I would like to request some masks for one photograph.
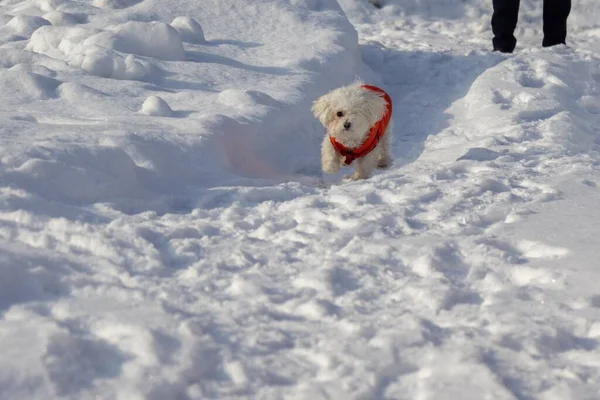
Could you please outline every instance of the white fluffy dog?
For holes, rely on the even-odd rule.
[[[353,175],[346,177],[354,180],[371,178],[375,168],[388,168],[392,163],[391,149],[392,123],[391,117],[392,111],[392,104],[389,95],[379,88],[369,85],[364,85],[359,82],[336,89],[322,96],[313,102],[312,112],[328,130],[322,144],[322,171],[332,174],[338,172],[343,164],[349,165],[356,159],[356,169]]]

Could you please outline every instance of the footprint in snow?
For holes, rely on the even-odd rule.
[[[591,96],[583,96],[579,101],[579,103],[588,113],[593,114],[600,114],[600,99],[597,98],[599,97]]]
[[[492,99],[493,103],[498,104],[502,110],[507,110],[511,108],[512,108],[512,101],[511,97],[512,97],[510,92],[505,90],[501,90],[494,89],[493,92],[493,97]]]
[[[543,80],[528,73],[523,73],[518,76],[517,81],[521,86],[528,88],[541,88],[545,86],[545,82]]]

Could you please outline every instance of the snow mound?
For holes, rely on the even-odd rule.
[[[48,99],[55,96],[55,90],[61,81],[31,72],[22,70],[20,66],[16,66],[12,68],[4,71],[0,70],[0,85],[6,96],[5,102],[12,104],[17,104],[23,102]]]
[[[169,61],[180,61],[186,58],[181,38],[176,30],[170,25],[160,22],[146,22],[131,21],[112,29],[116,36],[113,46],[114,49],[122,52]]]
[[[127,8],[137,4],[143,0],[94,0],[93,5],[100,8],[119,9]]]
[[[131,21],[124,24],[113,26],[110,31],[78,26],[45,26],[35,31],[25,49],[35,52],[44,54],[54,58],[64,59],[68,64],[80,68],[94,75],[109,78],[135,80],[141,80],[147,78],[151,71],[148,61],[137,60],[134,55],[153,58],[160,60],[185,60],[185,55],[181,39],[175,29],[166,24],[158,22],[147,23]]]
[[[7,28],[11,29],[13,33],[19,35],[23,36],[28,37],[38,29],[43,26],[50,25],[52,24],[49,21],[41,17],[35,16],[29,16],[19,15],[11,19],[7,24]]]
[[[569,60],[567,56],[570,51],[566,48],[557,48],[552,51],[535,51],[536,62],[529,68],[519,68],[531,54],[519,55],[511,62],[505,62],[487,70],[475,79],[470,90],[464,98],[454,104],[451,110],[464,107],[464,112],[472,118],[477,128],[465,140],[488,137],[491,132],[500,131],[505,127],[492,124],[492,118],[500,109],[516,123],[531,124],[540,124],[541,139],[537,145],[546,147],[548,151],[562,150],[577,152],[594,145],[596,130],[585,127],[574,129],[573,124],[575,120],[597,114],[598,101],[596,96],[590,96],[597,88],[587,89],[581,83],[582,77],[593,83],[594,70],[587,61]]]
[[[199,23],[195,19],[188,17],[181,16],[176,18],[172,21],[171,26],[176,29],[179,34],[184,42],[193,43],[205,43],[206,41],[203,30]]]
[[[141,190],[138,178],[138,169],[128,154],[121,149],[112,147],[102,146],[94,148],[72,147],[66,150],[58,146],[49,145],[44,148],[40,147],[31,149],[29,159],[13,171],[14,180],[22,186],[35,193],[48,199],[75,204],[86,204],[90,201],[100,199],[107,201],[113,198],[136,195]]]
[[[57,92],[60,97],[72,103],[80,102],[83,100],[90,100],[103,101],[105,98],[101,92],[97,90],[93,89],[86,85],[73,82],[64,82],[58,87]]]
[[[34,0],[34,2],[33,2],[37,8],[44,12],[50,12],[55,10],[61,6],[63,6],[69,0]]]
[[[54,10],[50,12],[43,15],[43,18],[50,22],[54,26],[66,26],[75,25],[86,22],[85,16],[78,15]]]
[[[144,102],[140,111],[140,113],[150,116],[154,116],[169,117],[173,115],[173,111],[165,100],[157,96],[149,96]]]
[[[258,112],[265,112],[269,109],[281,106],[279,102],[263,92],[252,90],[227,89],[218,94],[218,101],[223,105],[237,109],[241,112],[245,112],[249,114],[254,114]]]
[[[53,70],[43,65],[27,63],[24,62],[16,64],[9,69],[12,71],[22,71],[31,72],[40,75],[52,78],[56,76],[56,72]]]
[[[56,58],[64,58],[68,64],[82,69],[93,75],[107,78],[137,80],[144,79],[150,72],[150,67],[148,63],[137,60],[134,55],[130,54],[125,56],[111,49],[119,39],[110,33],[82,27],[60,27],[46,26],[35,31],[26,47],[27,50],[44,54]]]
[[[138,61],[131,53],[126,58],[111,52],[96,51],[84,57],[81,63],[81,68],[94,75],[104,77],[108,77],[116,79],[140,80],[146,77],[150,71],[148,66]]]

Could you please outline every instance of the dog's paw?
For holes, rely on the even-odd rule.
[[[357,171],[351,175],[346,175],[345,174],[344,179],[349,180],[360,180],[367,179],[370,177],[363,174],[364,173],[360,173]]]
[[[380,169],[388,169],[393,165],[393,161],[390,159],[385,158],[378,160],[377,168]]]

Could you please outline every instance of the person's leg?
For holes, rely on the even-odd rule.
[[[494,50],[508,53],[512,53],[516,45],[516,40],[514,33],[517,23],[520,0],[493,0],[493,5],[492,28],[494,36],[493,41]]]
[[[569,15],[571,7],[571,0],[544,0],[543,5],[543,26],[544,36],[542,44],[545,47],[566,43],[567,27],[567,19]]]

